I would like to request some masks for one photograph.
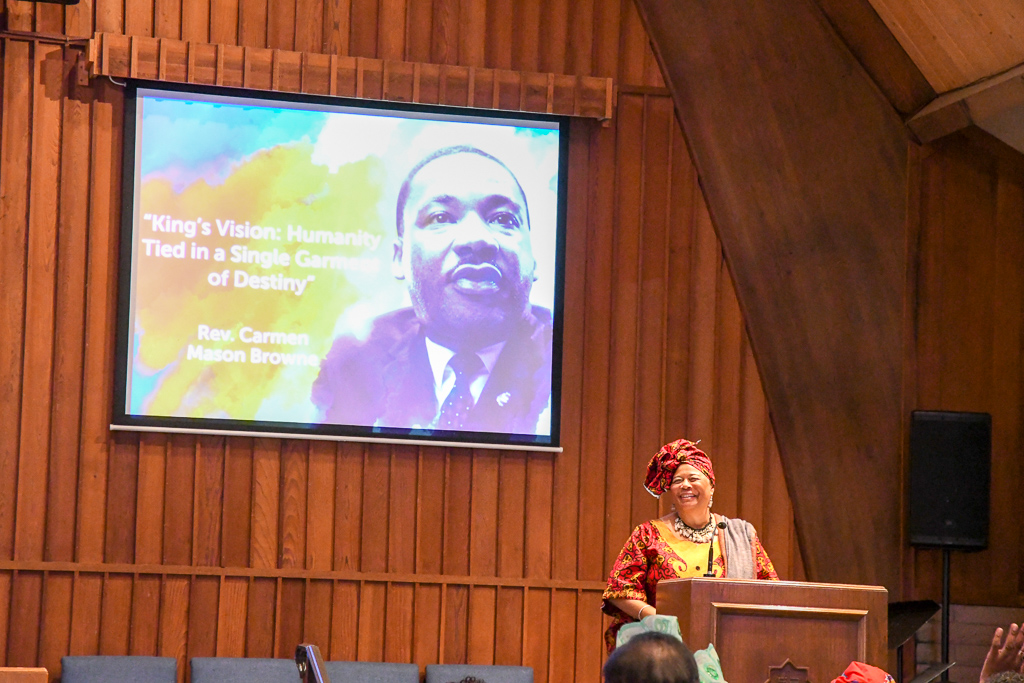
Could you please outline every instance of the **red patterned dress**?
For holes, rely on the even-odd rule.
[[[614,618],[604,637],[609,651],[614,649],[617,632],[622,625],[635,620],[610,603],[610,599],[637,599],[656,607],[656,587],[660,580],[701,576],[705,574],[708,555],[708,546],[679,538],[672,530],[669,523],[656,519],[639,525],[633,532],[620,553],[611,571],[603,599],[602,611]],[[755,578],[765,580],[779,580],[774,568],[755,533],[753,540]],[[714,537],[714,576],[726,576],[726,559],[721,547],[721,533]]]

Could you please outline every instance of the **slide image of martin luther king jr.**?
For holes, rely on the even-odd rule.
[[[552,312],[529,302],[537,266],[531,246],[529,207],[522,186],[504,162],[473,146],[456,146],[436,150],[413,166],[398,192],[392,273],[406,282],[412,305],[375,317],[364,334],[338,336],[323,361],[311,397],[324,422],[397,428],[549,435],[550,431]]]

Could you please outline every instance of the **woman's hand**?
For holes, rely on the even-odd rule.
[[[642,618],[648,617],[656,614],[655,608],[642,600],[628,599],[612,599],[608,601],[627,615],[639,621]]]
[[[994,633],[991,644],[982,668],[979,683],[984,683],[992,676],[1003,671],[1012,671],[1024,673],[1024,629],[1019,628],[1017,624],[1011,624],[1004,640],[1003,638],[1004,632],[1002,628],[997,628]]]

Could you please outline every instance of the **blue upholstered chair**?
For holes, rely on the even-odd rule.
[[[325,664],[325,669],[332,683],[419,683],[419,667],[415,664],[364,662],[353,662],[329,661]]]
[[[532,667],[493,665],[466,665],[452,664],[448,665],[427,665],[425,683],[458,683],[467,677],[472,677],[484,683],[533,683],[533,671]]]
[[[66,656],[61,658],[62,672],[61,679],[63,683],[176,683],[177,677],[175,658],[144,656]]]
[[[192,683],[251,683],[255,681],[261,683],[299,683],[300,679],[298,669],[294,661],[290,659],[209,657],[193,657],[190,662]]]

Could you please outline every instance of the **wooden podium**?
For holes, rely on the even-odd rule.
[[[657,613],[678,617],[683,638],[692,650],[701,649],[713,642],[721,660],[723,672],[728,683],[796,683],[801,681],[828,683],[841,674],[852,661],[860,661],[886,669],[887,663],[887,591],[883,587],[850,585],[698,578],[661,581],[657,590]]]

